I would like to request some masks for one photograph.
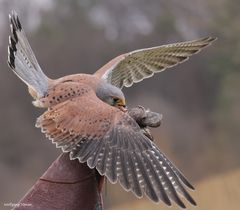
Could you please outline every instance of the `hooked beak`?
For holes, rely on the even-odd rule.
[[[121,111],[126,112],[128,111],[126,104],[125,99],[120,100],[118,101],[117,106]]]
[[[126,105],[119,105],[118,107],[121,111],[125,112],[129,111],[128,110]]]

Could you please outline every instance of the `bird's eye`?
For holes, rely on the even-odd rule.
[[[113,98],[114,104],[118,103],[119,99],[117,98]]]

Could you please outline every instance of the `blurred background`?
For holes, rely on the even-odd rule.
[[[0,0],[0,158],[0,209],[10,209],[2,203],[17,202],[21,198],[56,158],[61,153],[34,126],[36,118],[44,111],[33,107],[25,85],[6,66],[9,29],[8,14],[14,8],[19,15],[33,49],[42,68],[49,77],[56,78],[69,74],[80,73],[93,73],[108,61],[119,54],[136,49],[155,46],[168,43],[190,40],[206,36],[215,36],[219,38],[213,45],[192,57],[185,63],[166,71],[128,89],[124,89],[129,107],[140,104],[154,111],[162,113],[164,118],[162,126],[152,131],[160,148],[184,173],[196,187],[196,191],[191,193],[201,209],[239,209],[240,191],[240,92],[240,26],[240,5],[238,0],[186,0],[182,1],[172,0],[123,0],[119,1],[105,0],[100,1],[94,0]],[[139,200],[130,193],[125,192],[117,185],[108,184],[105,199],[106,209],[167,209],[162,204],[158,205],[152,204],[146,199]],[[194,209],[189,204],[188,209]]]

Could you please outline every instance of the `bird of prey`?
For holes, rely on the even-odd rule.
[[[119,182],[124,189],[133,192],[137,197],[141,197],[145,194],[148,198],[155,202],[161,201],[170,206],[174,202],[184,209],[186,207],[180,197],[187,199],[191,204],[196,205],[186,188],[195,189],[184,176],[168,159],[148,136],[144,135],[139,125],[127,112],[125,98],[121,88],[129,87],[135,83],[152,76],[157,73],[181,63],[213,42],[215,38],[209,37],[187,42],[183,42],[138,50],[118,56],[105,65],[93,74],[80,74],[68,75],[58,79],[51,79],[46,76],[39,65],[27,39],[17,14],[14,10],[10,15],[11,34],[9,38],[8,55],[8,65],[13,71],[28,87],[29,92],[34,99],[34,106],[48,109],[37,119],[36,125],[54,144],[64,152],[70,152],[70,159],[77,159],[82,163],[86,162],[89,167],[95,169],[112,183]]]

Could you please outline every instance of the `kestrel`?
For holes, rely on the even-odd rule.
[[[186,208],[180,197],[186,198],[191,204],[197,205],[185,188],[194,189],[184,176],[167,158],[150,138],[143,133],[139,125],[126,111],[126,104],[124,95],[121,89],[125,87],[129,87],[133,84],[180,63],[188,59],[191,55],[195,54],[215,40],[215,38],[209,37],[187,42],[183,42],[138,50],[118,56],[105,65],[92,75],[88,74],[78,74],[70,75],[57,79],[50,79],[42,71],[30,46],[16,12],[12,11],[10,18],[11,34],[9,38],[8,61],[9,66],[18,77],[28,86],[29,92],[35,100],[33,104],[37,107],[48,108],[37,120],[36,126],[59,148],[64,152],[70,152],[70,159],[77,159],[82,163],[86,162],[90,168],[94,168],[112,183],[119,182],[124,189],[133,192],[137,197],[141,197],[145,194],[154,202],[162,201],[170,206],[173,201],[182,208]]]

